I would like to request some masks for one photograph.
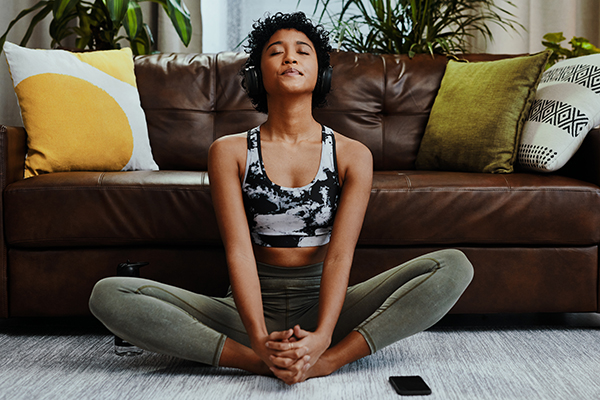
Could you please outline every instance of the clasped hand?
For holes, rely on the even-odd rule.
[[[286,331],[276,331],[268,335],[265,345],[268,360],[262,357],[276,377],[291,385],[292,384],[303,381],[309,377],[309,371],[317,362],[321,356],[330,345],[331,339],[314,332],[305,331],[297,324],[294,328]]]

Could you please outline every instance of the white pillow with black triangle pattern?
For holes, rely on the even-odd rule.
[[[545,71],[537,90],[536,98],[524,127],[518,153],[518,159],[521,166],[526,169],[542,172],[551,172],[562,168],[576,152],[590,130],[600,124],[600,54],[596,54],[562,61]]]

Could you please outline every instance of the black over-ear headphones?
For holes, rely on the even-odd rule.
[[[247,93],[252,96],[261,94],[264,92],[264,88],[260,71],[253,66],[249,66],[244,69],[245,83]],[[331,65],[328,65],[319,76],[314,91],[318,95],[327,93],[331,90],[332,73],[333,69]]]

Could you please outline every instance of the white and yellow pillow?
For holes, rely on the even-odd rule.
[[[70,171],[158,170],[152,155],[144,111],[141,107],[135,79],[132,52],[128,49],[76,53],[60,50],[36,50],[24,48],[6,41],[4,48],[20,108],[24,126],[28,135],[28,149],[25,177],[51,172]]]

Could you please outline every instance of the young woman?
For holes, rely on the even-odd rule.
[[[350,268],[370,195],[372,180],[372,159],[370,151],[362,144],[319,124],[312,116],[312,109],[324,103],[331,71],[327,33],[319,26],[314,26],[303,13],[285,14],[279,13],[255,24],[249,39],[249,57],[244,70],[244,84],[256,108],[269,116],[265,123],[245,133],[226,136],[215,141],[209,150],[209,169],[212,197],[226,253],[231,289],[226,298],[212,298],[151,281],[134,278],[106,278],[95,286],[90,302],[91,311],[115,334],[142,348],[214,365],[240,368],[254,373],[273,375],[289,384],[329,374],[343,366],[433,325],[453,306],[472,279],[473,267],[461,252],[454,250],[439,251],[417,258],[358,285],[348,287]]]

